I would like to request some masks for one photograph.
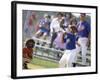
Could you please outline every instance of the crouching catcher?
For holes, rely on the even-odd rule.
[[[30,63],[32,59],[33,55],[32,57],[34,51],[33,50],[35,49],[33,49],[35,45],[35,41],[32,39],[30,39],[26,41],[25,48],[23,48],[23,69],[28,69],[27,63]]]

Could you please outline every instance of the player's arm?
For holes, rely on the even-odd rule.
[[[65,43],[67,38],[67,33],[65,33],[67,32],[63,33],[62,38],[62,43]]]
[[[87,27],[88,35],[88,39],[87,46],[91,45],[90,44],[91,32],[91,28],[89,23],[87,23]]]
[[[80,44],[78,42],[79,37],[80,36],[76,35],[76,45],[80,46]]]

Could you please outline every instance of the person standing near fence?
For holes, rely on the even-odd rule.
[[[78,37],[78,43],[80,46],[82,54],[82,64],[85,65],[86,65],[86,58],[87,48],[90,38],[90,25],[86,20],[86,14],[85,13],[81,13],[80,16],[80,20],[77,26],[78,31],[78,35],[79,39]]]
[[[37,22],[36,12],[35,14],[35,12],[27,11],[26,20],[25,18],[24,27],[24,32],[25,36],[24,36],[26,40],[27,37],[30,38],[33,36],[34,29]]]
[[[44,16],[39,22],[39,29],[36,33],[35,35],[38,39],[39,38],[41,37],[41,33],[44,40],[45,40],[47,35],[49,35],[50,29],[50,25],[51,19],[50,15],[46,14],[44,14]]]
[[[50,26],[51,39],[50,49],[51,48],[52,48],[54,40],[56,39],[57,35],[57,33],[61,30],[60,23],[62,21],[63,13],[59,12],[58,14],[57,12],[57,17],[52,20]]]

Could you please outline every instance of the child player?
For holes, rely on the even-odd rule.
[[[27,63],[31,63],[30,62],[32,59],[32,55],[34,51],[33,50],[33,49],[35,45],[35,41],[33,39],[29,39],[28,41],[27,39],[25,46],[27,47],[23,48],[23,69],[28,69]]]
[[[39,25],[39,29],[36,33],[35,35],[38,39],[41,35],[42,33],[43,35],[42,34],[43,39],[46,39],[46,36],[49,34],[50,30],[50,19],[51,17],[47,14],[45,14],[43,18],[40,20]]]
[[[69,28],[69,32],[65,33],[62,39],[64,40],[62,41],[66,44],[66,48],[64,54],[60,60],[59,63],[59,67],[63,68],[64,67],[75,67],[76,57],[76,37],[75,32],[76,34],[77,30],[75,26],[70,25],[68,28]]]

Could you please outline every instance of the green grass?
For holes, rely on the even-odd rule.
[[[33,58],[31,63],[37,65],[41,66],[45,68],[57,68],[58,67],[58,63],[53,62],[48,60],[46,60],[39,58],[35,57]]]

